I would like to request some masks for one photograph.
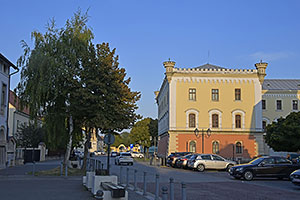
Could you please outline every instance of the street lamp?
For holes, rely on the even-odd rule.
[[[209,127],[206,131],[203,129],[202,129],[201,133],[202,131],[202,153],[204,153],[204,133],[206,133],[207,137],[210,137],[211,133],[211,131]],[[199,138],[200,136],[199,132],[201,132],[196,128],[194,131],[196,137]]]

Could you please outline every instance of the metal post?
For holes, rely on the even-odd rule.
[[[129,185],[129,168],[127,168],[126,177],[126,189]]]
[[[99,169],[98,168],[98,160],[95,159],[95,170]]]
[[[35,175],[35,161],[33,161],[33,172],[32,173],[34,177]]]
[[[66,163],[65,170],[65,177],[69,176],[68,175],[68,167]]]
[[[170,200],[174,200],[174,179],[172,176],[170,179]]]
[[[182,190],[182,200],[186,200],[187,199],[186,196],[186,185],[183,181],[181,184]]]
[[[167,200],[168,198],[168,188],[165,186],[163,186],[162,189],[162,200]]]
[[[120,166],[120,173],[119,180],[119,184],[122,184],[122,168],[124,167]]]
[[[60,176],[64,175],[63,174],[63,162],[61,162],[60,167]]]
[[[103,170],[103,168],[104,164],[102,162],[101,167],[102,165],[101,169]]]
[[[156,178],[155,185],[156,183],[155,190],[155,200],[158,200],[159,198],[159,174],[156,174]]]
[[[146,194],[146,172],[144,172],[144,176],[143,179],[144,181],[143,192],[144,197]]]
[[[202,128],[202,153],[204,153],[204,130]]]
[[[136,181],[137,175],[137,171],[135,168],[134,173],[134,191],[138,190],[137,189],[137,179]]]
[[[108,151],[107,160],[107,172],[108,174],[106,175],[110,175],[110,168],[109,170],[110,166],[110,152],[111,138],[111,132],[109,132],[108,135],[108,148],[107,153]]]

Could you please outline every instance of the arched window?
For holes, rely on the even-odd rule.
[[[241,142],[236,142],[236,154],[242,154],[242,146]]]
[[[267,122],[266,121],[262,121],[262,127],[265,132],[266,130]]]
[[[212,143],[212,152],[215,154],[219,154],[219,142],[215,141]]]
[[[5,136],[4,130],[2,127],[0,130],[0,142],[1,140],[4,141],[6,137]]]
[[[237,114],[236,116],[235,114],[235,128],[241,128],[241,115]]]
[[[196,127],[195,122],[196,115],[192,113],[190,114],[189,115],[189,128],[195,128]]]
[[[219,115],[217,114],[212,114],[212,128],[218,128],[219,126]]]
[[[190,141],[189,146],[189,152],[195,153],[196,151],[196,142],[194,141]]]

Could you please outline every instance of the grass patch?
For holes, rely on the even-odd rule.
[[[36,176],[58,176],[62,175],[60,173],[60,167],[56,167],[56,168],[49,170],[40,171],[36,172],[35,173]],[[68,176],[82,176],[86,173],[83,170],[79,169],[72,168],[68,168]],[[63,171],[63,177],[65,174],[65,168]],[[32,172],[27,173],[32,175]]]

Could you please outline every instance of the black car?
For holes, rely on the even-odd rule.
[[[237,179],[243,178],[248,181],[252,180],[255,177],[276,177],[281,179],[282,178],[289,178],[290,174],[295,170],[300,169],[300,165],[296,164],[294,164],[290,161],[287,159],[282,157],[268,156],[264,156],[255,159],[246,164],[238,165],[235,166],[230,169],[229,172],[230,175]]]
[[[187,154],[187,155],[179,157],[180,158],[176,159],[175,163],[175,167],[182,168],[187,168],[187,164],[188,160],[192,157],[193,154]]]
[[[167,165],[174,167],[175,165],[176,160],[180,157],[183,156],[188,155],[186,154],[190,154],[190,152],[174,152],[176,153],[171,153],[167,158]]]

